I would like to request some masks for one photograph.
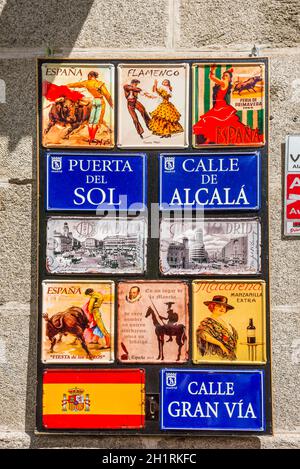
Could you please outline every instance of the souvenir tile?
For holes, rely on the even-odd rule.
[[[193,295],[193,363],[197,363],[249,364],[266,363],[266,339],[265,308],[266,298],[264,281],[256,280],[223,280],[195,280],[192,285]]]
[[[146,253],[147,223],[145,217],[131,218],[68,217],[49,217],[47,223],[47,256],[46,265],[48,273],[65,274],[93,273],[106,274],[140,274],[144,272],[146,267]]]
[[[260,184],[260,152],[253,153],[181,154],[160,154],[160,210],[176,210],[191,209],[202,210],[207,209],[216,211],[223,210],[258,210],[260,206],[261,191]]]
[[[143,210],[147,202],[147,157],[143,154],[134,154],[79,152],[55,152],[46,153],[47,165],[47,179],[46,210],[56,210],[105,211],[130,210]]]
[[[160,412],[160,426],[162,430],[181,430],[248,431],[263,432],[266,426],[265,419],[265,394],[264,371],[260,370],[196,369],[180,369],[162,369],[160,373],[161,387]]]
[[[114,67],[110,64],[76,63],[43,63],[42,69],[42,144],[46,147],[69,147],[110,148],[114,146]]]
[[[246,63],[214,63],[193,64],[193,146],[199,148],[207,146],[245,146],[249,147],[265,145],[265,65],[261,63],[254,63],[250,61]]]
[[[42,421],[44,429],[142,429],[145,424],[145,372],[141,369],[65,369],[46,369],[43,374],[43,394]]]
[[[114,283],[108,280],[104,281],[93,280],[89,281],[82,280],[72,281],[46,281],[42,282],[43,295],[42,318],[42,363],[57,363],[110,363],[114,361]]]
[[[181,363],[188,360],[189,337],[188,316],[188,288],[186,282],[148,281],[133,281],[129,282],[120,282],[118,288],[118,359],[123,363]]]
[[[213,275],[258,274],[261,270],[261,256],[260,223],[258,218],[214,218],[206,217],[205,219],[176,217],[172,219],[163,217],[160,226],[160,270],[163,275]]]
[[[284,230],[284,234],[290,236],[300,236],[300,135],[289,135],[286,140],[285,184],[285,209]]]
[[[118,69],[118,146],[126,148],[146,148],[175,147],[182,148],[188,146],[188,117],[189,89],[189,65],[185,63],[180,64],[135,64],[119,64]]]

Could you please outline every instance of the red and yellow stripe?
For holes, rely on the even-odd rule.
[[[44,371],[43,380],[43,426],[48,429],[100,429],[143,428],[145,423],[145,373],[143,369],[75,370],[66,369],[54,370]],[[84,409],[73,411],[67,403],[64,410],[62,404],[64,396],[70,397],[69,389],[80,388],[85,399],[88,394],[89,410]]]

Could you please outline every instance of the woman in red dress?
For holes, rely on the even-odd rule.
[[[216,65],[212,65],[210,69],[209,77],[215,84],[213,91],[213,106],[209,111],[202,115],[197,123],[193,127],[193,132],[196,136],[196,144],[217,144],[217,130],[220,134],[224,128],[232,127],[237,130],[240,129],[242,136],[245,132],[246,127],[239,119],[236,109],[227,102],[232,86],[232,80],[233,68],[229,69],[224,72],[221,79],[216,78],[215,73]]]

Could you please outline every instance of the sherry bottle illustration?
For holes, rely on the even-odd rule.
[[[247,327],[247,343],[256,343],[256,328],[253,323],[253,319],[251,317],[249,320],[249,324]]]

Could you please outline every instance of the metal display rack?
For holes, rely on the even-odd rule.
[[[232,59],[217,58],[211,59],[200,58],[188,59],[182,57],[177,59],[131,59],[106,60],[86,59],[66,59],[48,58],[38,59],[37,66],[38,133],[37,142],[38,152],[37,156],[38,202],[38,311],[37,395],[36,416],[36,432],[40,434],[122,435],[197,436],[227,435],[272,434],[272,405],[271,360],[270,313],[269,282],[269,241],[268,180],[269,96],[268,98],[269,80],[268,58],[257,57]],[[169,148],[153,149],[126,149],[115,147],[106,150],[100,147],[97,151],[119,154],[145,152],[148,157],[148,245],[147,266],[145,275],[134,276],[130,275],[115,275],[111,276],[92,274],[61,275],[49,274],[46,269],[46,224],[47,216],[93,216],[93,212],[66,211],[46,213],[45,204],[46,178],[46,161],[45,154],[47,150],[60,150],[60,148],[51,148],[47,149],[42,146],[41,104],[42,100],[42,63],[98,64],[109,63],[117,67],[119,63],[142,64],[154,64],[167,63],[171,65],[187,62],[191,67],[193,63],[241,63],[250,63],[264,63],[266,72],[265,93],[266,98],[265,115],[265,145],[257,148],[261,153],[261,208],[256,212],[248,213],[243,210],[227,210],[219,213],[206,210],[205,214],[218,218],[227,217],[248,217],[259,216],[261,220],[261,275],[227,275],[226,279],[258,279],[266,281],[266,334],[267,344],[266,349],[267,363],[263,365],[206,364],[196,365],[192,362],[191,346],[189,360],[183,364],[130,364],[118,363],[117,358],[113,364],[46,364],[41,363],[42,291],[42,280],[65,280],[111,279],[116,283],[126,280],[184,280],[189,285],[189,342],[192,347],[192,291],[191,284],[193,279],[213,280],[218,277],[198,275],[192,276],[176,275],[162,276],[159,271],[159,239],[151,239],[150,234],[151,226],[150,203],[158,203],[159,191],[159,154],[177,153],[188,154],[211,153],[212,149],[194,149],[192,143],[192,72],[189,79],[189,146],[182,150]],[[159,408],[160,392],[159,373],[161,368],[204,369],[225,369],[233,370],[265,370],[265,402],[266,428],[264,432],[239,431],[173,430],[160,430],[159,419]],[[115,430],[51,430],[43,428],[42,421],[42,377],[44,369],[61,369],[65,367],[75,369],[88,369],[141,368],[146,371],[146,413],[145,428],[140,430],[119,429]],[[215,153],[253,151],[253,148],[217,147],[213,149]],[[115,348],[118,342],[118,331],[117,324],[118,318],[117,297],[116,293],[115,304]],[[115,101],[117,110],[118,90],[118,74],[115,73]],[[118,121],[116,113],[114,127],[116,136],[118,131]],[[73,151],[68,147],[68,152]],[[84,148],[88,153],[89,149]]]

